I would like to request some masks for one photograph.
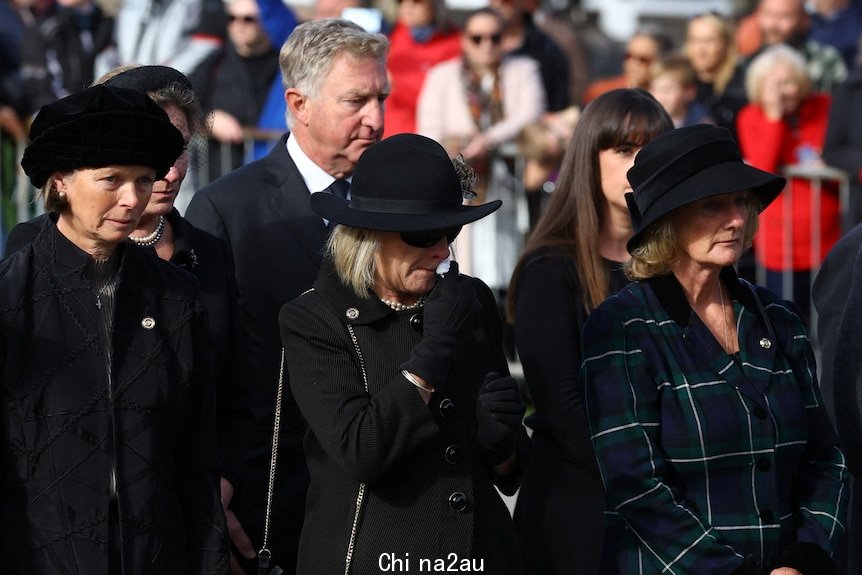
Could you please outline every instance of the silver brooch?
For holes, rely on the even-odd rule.
[[[346,310],[346,317],[351,320],[355,320],[359,317],[360,313],[358,309],[353,307],[351,307]]]
[[[770,349],[772,345],[771,341],[767,338],[763,337],[765,338],[761,338],[759,342],[760,346],[764,349]]]
[[[154,328],[156,323],[154,319],[154,318],[148,316],[142,319],[141,324],[144,329],[150,330]]]

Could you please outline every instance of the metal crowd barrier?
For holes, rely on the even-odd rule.
[[[853,225],[849,208],[850,184],[849,174],[841,170],[828,165],[788,165],[781,171],[789,182],[782,193],[783,199],[784,244],[783,254],[782,287],[780,295],[785,299],[793,301],[793,252],[791,239],[793,232],[792,204],[793,192],[793,180],[805,180],[811,183],[810,213],[811,255],[811,272],[809,276],[809,290],[813,285],[814,280],[822,264],[821,257],[822,213],[821,209],[825,183],[834,182],[838,184],[841,234],[849,230]],[[807,301],[794,301],[799,308],[807,308],[809,315],[809,333],[812,340],[816,340],[817,311],[809,297]],[[766,270],[760,261],[764,258],[758,256],[755,276],[757,284],[766,285]],[[755,248],[760,256],[769,248],[761,244],[756,244]]]
[[[211,139],[203,139],[196,148],[198,155],[197,161],[191,162],[191,167],[196,173],[196,188],[202,187],[211,181],[220,177],[231,170],[218,169],[224,166],[231,166],[233,161],[232,154],[232,144],[223,144]],[[246,162],[262,155],[258,148],[262,145],[269,149],[283,136],[283,131],[265,130],[248,127],[243,129],[242,155]],[[219,162],[216,174],[209,165],[210,149],[216,149]]]

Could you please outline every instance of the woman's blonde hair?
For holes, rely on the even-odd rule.
[[[735,31],[730,21],[726,18],[714,13],[706,13],[692,18],[689,22],[688,27],[695,21],[702,21],[711,25],[719,34],[725,46],[725,56],[714,75],[713,87],[715,94],[722,94],[733,77],[737,64],[737,59],[735,41]],[[690,57],[688,38],[684,45],[685,56]]]
[[[644,239],[640,245],[631,252],[631,259],[623,266],[627,277],[632,280],[643,280],[670,273],[673,266],[679,259],[680,255],[676,239],[674,214],[683,208],[677,208],[654,223],[646,230]],[[758,218],[761,207],[754,194],[749,194],[748,209],[743,240],[744,250],[748,250],[751,246],[758,227]]]
[[[377,231],[343,225],[338,225],[332,230],[326,246],[326,253],[332,260],[336,271],[342,283],[352,288],[356,295],[363,298],[369,297],[374,284],[376,267],[375,262],[375,256],[379,250],[381,233]]]

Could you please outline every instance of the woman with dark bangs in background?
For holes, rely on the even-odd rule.
[[[601,95],[585,108],[564,157],[560,176],[550,202],[530,238],[516,268],[508,292],[507,313],[514,322],[516,343],[535,410],[526,423],[533,429],[534,457],[519,494],[515,515],[527,573],[539,575],[596,574],[601,550],[604,497],[582,407],[581,386],[578,374],[581,361],[581,329],[589,312],[626,283],[621,264],[629,258],[624,246],[633,233],[624,194],[631,189],[625,176],[640,148],[658,134],[672,128],[672,122],[660,104],[647,92],[640,89],[619,89]]]

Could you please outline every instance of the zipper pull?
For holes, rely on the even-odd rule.
[[[97,294],[96,297],[96,303],[97,309],[101,310],[102,306],[100,298],[100,294]]]

